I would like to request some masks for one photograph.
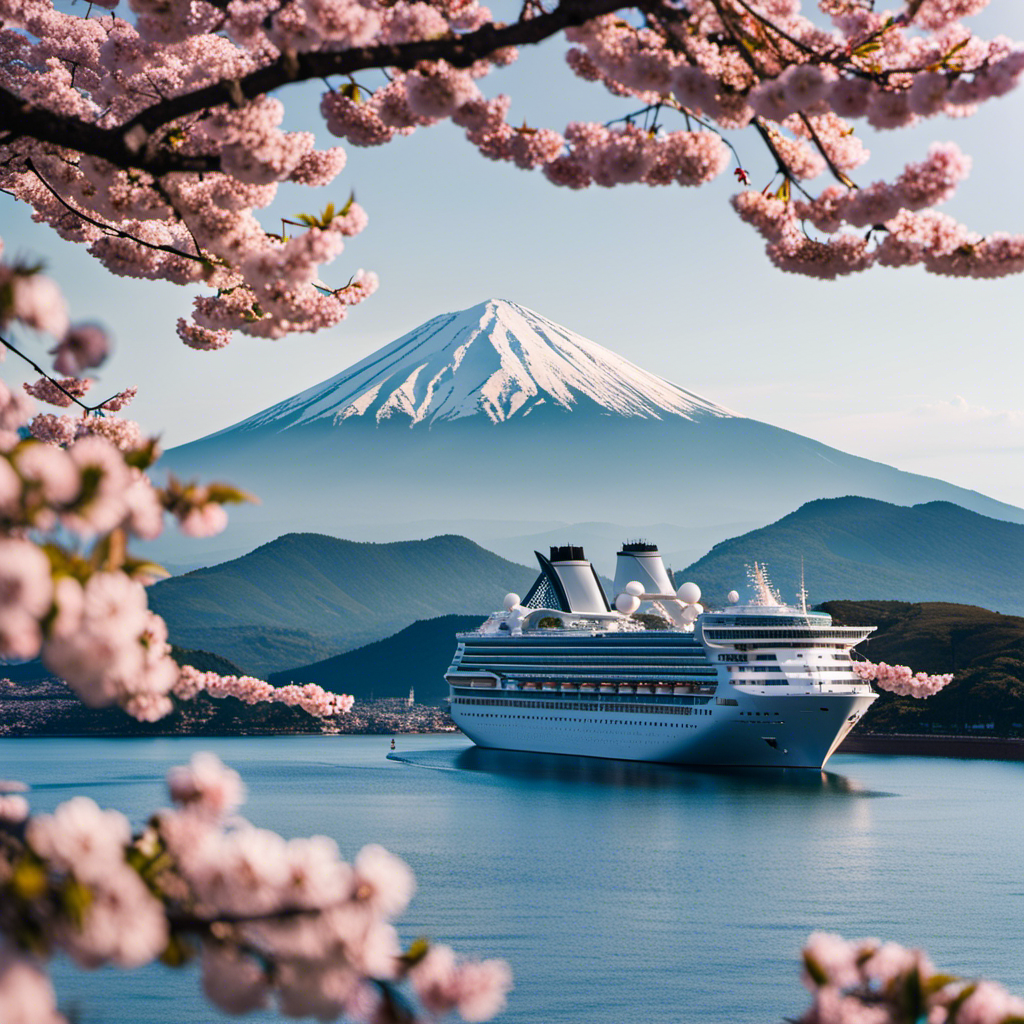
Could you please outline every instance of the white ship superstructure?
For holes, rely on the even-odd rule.
[[[494,748],[683,764],[821,768],[877,696],[852,670],[851,648],[871,634],[873,627],[835,626],[828,614],[782,604],[759,565],[751,572],[752,600],[741,604],[735,591],[725,611],[704,611],[696,584],[686,583],[675,591],[655,545],[635,542],[619,552],[612,605],[580,547],[552,547],[549,559],[537,553],[542,573],[525,598],[507,594],[504,611],[493,614],[476,631],[462,634],[448,674],[453,721],[479,746]]]

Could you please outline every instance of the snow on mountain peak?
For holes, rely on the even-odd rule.
[[[283,428],[327,418],[339,423],[354,417],[407,421],[409,425],[432,424],[485,414],[494,423],[529,415],[537,406],[548,405],[570,410],[589,400],[605,412],[628,417],[661,418],[667,414],[693,419],[699,416],[729,417],[735,414],[644,370],[607,349],[509,300],[491,299],[463,311],[437,316],[332,378],[245,421],[245,428],[280,423]]]

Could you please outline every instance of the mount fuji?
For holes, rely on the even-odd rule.
[[[455,530],[513,557],[531,561],[529,544],[519,553],[492,543],[499,537],[537,535],[569,523],[622,524],[677,523],[678,536],[658,536],[663,549],[686,548],[686,533],[719,539],[774,520],[815,498],[859,495],[903,505],[943,500],[998,519],[1024,523],[1024,510],[944,482],[843,453],[806,437],[742,416],[648,372],[620,356],[514,302],[492,299],[463,311],[437,316],[342,372],[231,427],[169,451],[161,464],[181,476],[228,480],[259,495],[262,505],[233,513],[232,541],[250,547],[289,531],[308,530],[380,540],[406,538],[417,521],[424,535]]]

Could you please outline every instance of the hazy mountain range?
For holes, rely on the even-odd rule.
[[[215,652],[254,674],[263,674],[333,655],[395,632],[416,620],[450,612],[488,614],[510,589],[524,593],[537,574],[526,567],[509,562],[462,537],[440,536],[429,540],[383,544],[356,543],[322,535],[287,534],[243,557],[158,583],[149,589],[150,605],[166,620],[172,641],[180,646]]]
[[[446,615],[416,622],[392,636],[315,663],[273,674],[268,680],[276,685],[314,682],[332,691],[350,693],[359,700],[370,700],[385,697],[406,697],[413,688],[417,703],[440,705],[449,694],[444,674],[453,659],[456,633],[476,628],[482,620],[481,616]]]
[[[389,657],[400,648],[395,696],[430,678],[417,667],[417,642],[438,650],[453,648],[455,628],[442,623],[437,615],[470,615],[475,623],[498,607],[509,590],[525,595],[537,571],[496,556],[463,537],[443,536],[427,540],[374,545],[312,534],[289,534],[236,560],[161,582],[150,589],[151,603],[167,621],[172,641],[184,647],[212,651],[257,674],[311,666],[315,673],[306,681],[322,681],[319,672],[335,672],[335,656],[393,634],[422,618],[434,622],[403,635],[397,646],[369,653]],[[939,502],[908,508],[861,497],[813,501],[770,526],[718,544],[704,557],[676,573],[676,582],[691,578],[701,586],[706,604],[721,606],[729,589],[746,590],[746,565],[765,561],[784,600],[795,601],[802,569],[811,601],[850,599],[947,600],[1012,613],[1024,610],[1019,582],[1024,574],[1024,528]],[[354,656],[336,665],[361,664]]]
[[[811,601],[840,598],[850,600],[893,598],[906,601],[950,601],[1015,614],[1024,614],[1024,526],[983,516],[947,502],[933,502],[907,508],[857,496],[811,502],[769,526],[718,544],[706,555],[676,575],[699,583],[708,602],[721,604],[730,589],[745,592],[746,566],[757,560],[765,563],[784,599],[794,601],[800,586],[801,564]]]
[[[460,312],[438,316],[335,376],[229,428],[168,452],[160,464],[182,476],[229,480],[258,494],[263,504],[234,512],[231,534],[202,543],[164,538],[150,552],[171,562],[196,561],[206,553],[247,549],[289,531],[308,530],[385,540],[409,536],[409,523],[423,522],[425,534],[458,530],[487,545],[561,529],[561,523],[686,524],[657,539],[664,549],[689,561],[709,544],[784,515],[808,500],[855,493],[903,505],[945,500],[993,517],[1024,523],[1024,511],[968,490],[837,451],[805,437],[739,415],[637,367],[632,362],[513,302],[494,299]],[[521,560],[529,557],[527,541],[500,550]],[[725,354],[711,344],[694,350],[720,360]]]

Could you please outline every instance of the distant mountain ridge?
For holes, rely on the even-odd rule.
[[[770,574],[786,600],[794,600],[803,573],[812,601],[886,599],[909,601],[950,601],[1015,614],[1024,614],[1024,526],[989,518],[947,502],[933,502],[908,508],[858,496],[812,501],[773,524],[715,545],[708,554],[675,575],[698,581],[707,599],[721,605],[729,589],[746,590],[746,566],[756,560],[767,564]]]
[[[358,543],[315,534],[287,534],[240,558],[163,581],[149,588],[150,604],[166,620],[172,641],[180,646],[213,652],[258,675],[323,658],[393,633],[416,620],[447,612],[478,613],[482,616],[499,605],[508,590],[526,591],[536,572],[496,556],[463,537],[450,536],[386,544]]]
[[[1006,521],[1024,522],[1024,511],[969,490],[847,454],[797,434],[744,417],[646,371],[621,356],[511,301],[492,299],[466,310],[436,317],[340,373],[233,426],[167,452],[160,465],[186,478],[226,479],[259,495],[262,505],[233,511],[231,543],[251,548],[290,530],[346,535],[347,528],[374,524],[373,540],[403,536],[410,520],[440,523],[486,545],[495,539],[486,522],[507,523],[510,536],[534,534],[540,522],[682,522],[697,535],[722,523],[769,523],[809,500],[853,493],[905,505],[942,499]],[[224,539],[187,543],[169,534],[150,545],[147,554],[173,562],[192,561],[224,547]],[[683,536],[656,538],[665,551],[694,551]],[[720,350],[687,338],[695,358],[721,359]]]
[[[391,636],[318,662],[273,674],[267,680],[276,685],[314,682],[333,692],[349,693],[359,700],[379,699],[383,697],[406,697],[412,688],[419,704],[442,704],[448,695],[448,685],[444,678],[456,648],[456,633],[475,629],[483,620],[483,616],[446,615],[416,622]]]

